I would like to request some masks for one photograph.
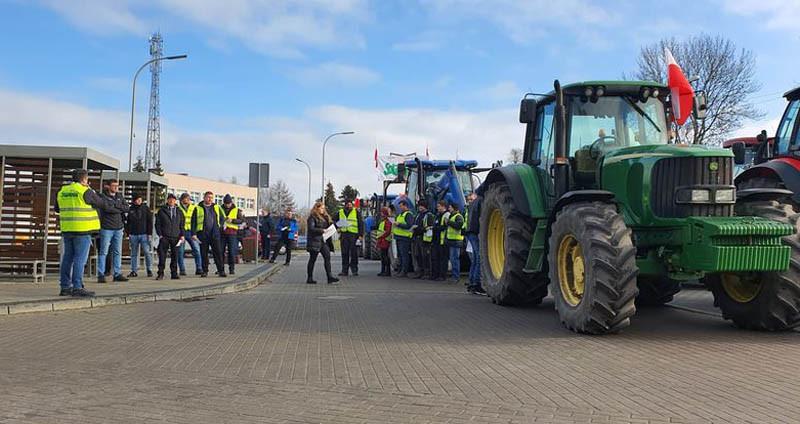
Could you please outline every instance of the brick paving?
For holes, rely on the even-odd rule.
[[[250,291],[196,302],[162,302],[89,310],[0,317],[0,422],[396,422],[628,422],[794,422],[800,414],[800,393],[795,388],[800,362],[798,333],[769,334],[741,331],[717,317],[670,308],[645,309],[638,312],[631,327],[619,335],[599,337],[576,336],[561,327],[550,300],[535,308],[506,308],[493,305],[486,298],[464,294],[462,285],[361,277],[346,279],[340,286],[304,285],[304,263],[297,263],[268,283]],[[362,275],[377,273],[377,265],[362,265]]]

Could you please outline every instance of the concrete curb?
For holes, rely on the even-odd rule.
[[[99,296],[92,298],[73,298],[51,299],[32,301],[12,302],[0,304],[0,316],[37,312],[52,312],[81,309],[95,308],[114,305],[120,305],[149,302],[190,299],[234,293],[251,289],[257,287],[270,277],[281,271],[285,267],[277,265],[263,265],[231,281],[203,286],[186,288],[170,289],[114,295]]]

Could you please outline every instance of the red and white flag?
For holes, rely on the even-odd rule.
[[[378,167],[379,169],[378,152],[377,146],[374,151],[374,160],[376,170]]]
[[[686,121],[691,113],[693,108],[694,96],[694,91],[691,85],[669,49],[665,49],[665,53],[667,66],[667,84],[670,90],[674,121],[679,125],[683,125]]]

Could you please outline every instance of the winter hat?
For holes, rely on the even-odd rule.
[[[233,202],[232,197],[228,194],[227,193],[224,197],[223,202],[225,204],[231,203]]]
[[[181,199],[181,201],[185,199],[185,198],[189,198],[191,196],[187,193],[182,193],[179,199],[180,201]]]
[[[167,196],[168,201],[170,199],[176,199],[177,201],[177,198],[174,193],[169,193]]]

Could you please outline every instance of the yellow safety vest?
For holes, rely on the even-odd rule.
[[[448,224],[446,236],[447,240],[458,241],[464,241],[463,229],[464,227],[462,223],[462,229],[455,229],[450,226],[449,223],[454,222],[456,217],[461,217],[461,215],[458,211],[451,215]]]
[[[439,223],[440,227],[446,227],[447,221],[447,215],[443,214],[442,215]],[[444,245],[446,233],[444,231],[440,231],[439,237],[439,241],[440,245]]]
[[[385,225],[386,221],[382,219],[378,227],[379,236],[384,234],[385,230]],[[386,240],[389,241],[392,239],[392,236],[390,232],[389,236],[386,237]]]
[[[427,227],[427,223],[430,217],[431,212],[426,212],[425,217],[424,215],[422,222],[424,234],[423,232],[423,242],[428,243],[432,242],[432,231],[433,230],[429,231],[430,227]]]
[[[406,219],[410,212],[406,211],[398,215],[395,225],[392,228],[392,232],[394,236],[410,238],[412,237],[412,233],[410,230],[401,228],[396,224],[407,224]]]
[[[227,218],[233,220],[238,218],[238,207],[234,206],[230,211],[227,216]],[[226,223],[225,226],[227,228],[238,230],[240,225],[232,223]]]
[[[345,216],[344,209],[339,209],[339,219],[341,220],[346,219],[349,223],[348,227],[340,228],[340,232],[347,233],[354,233],[354,234],[358,233],[358,223],[357,212],[355,208],[351,209],[351,210],[349,215]]]
[[[188,207],[184,207],[181,203],[177,204],[182,211],[184,215],[185,221],[184,230],[186,231],[191,230],[191,218],[195,209],[196,209],[197,205],[191,203]]]
[[[100,230],[101,226],[97,210],[85,202],[84,195],[90,188],[74,181],[73,183],[63,186],[57,195],[57,202],[59,209],[59,219],[61,232],[68,233],[88,233]]]
[[[195,232],[202,232],[204,225],[204,213],[205,209],[202,205],[198,205],[196,209],[197,217],[195,229]],[[220,216],[225,216],[224,212],[220,206],[214,203],[214,209],[218,220]],[[222,229],[220,227],[220,232]]]

